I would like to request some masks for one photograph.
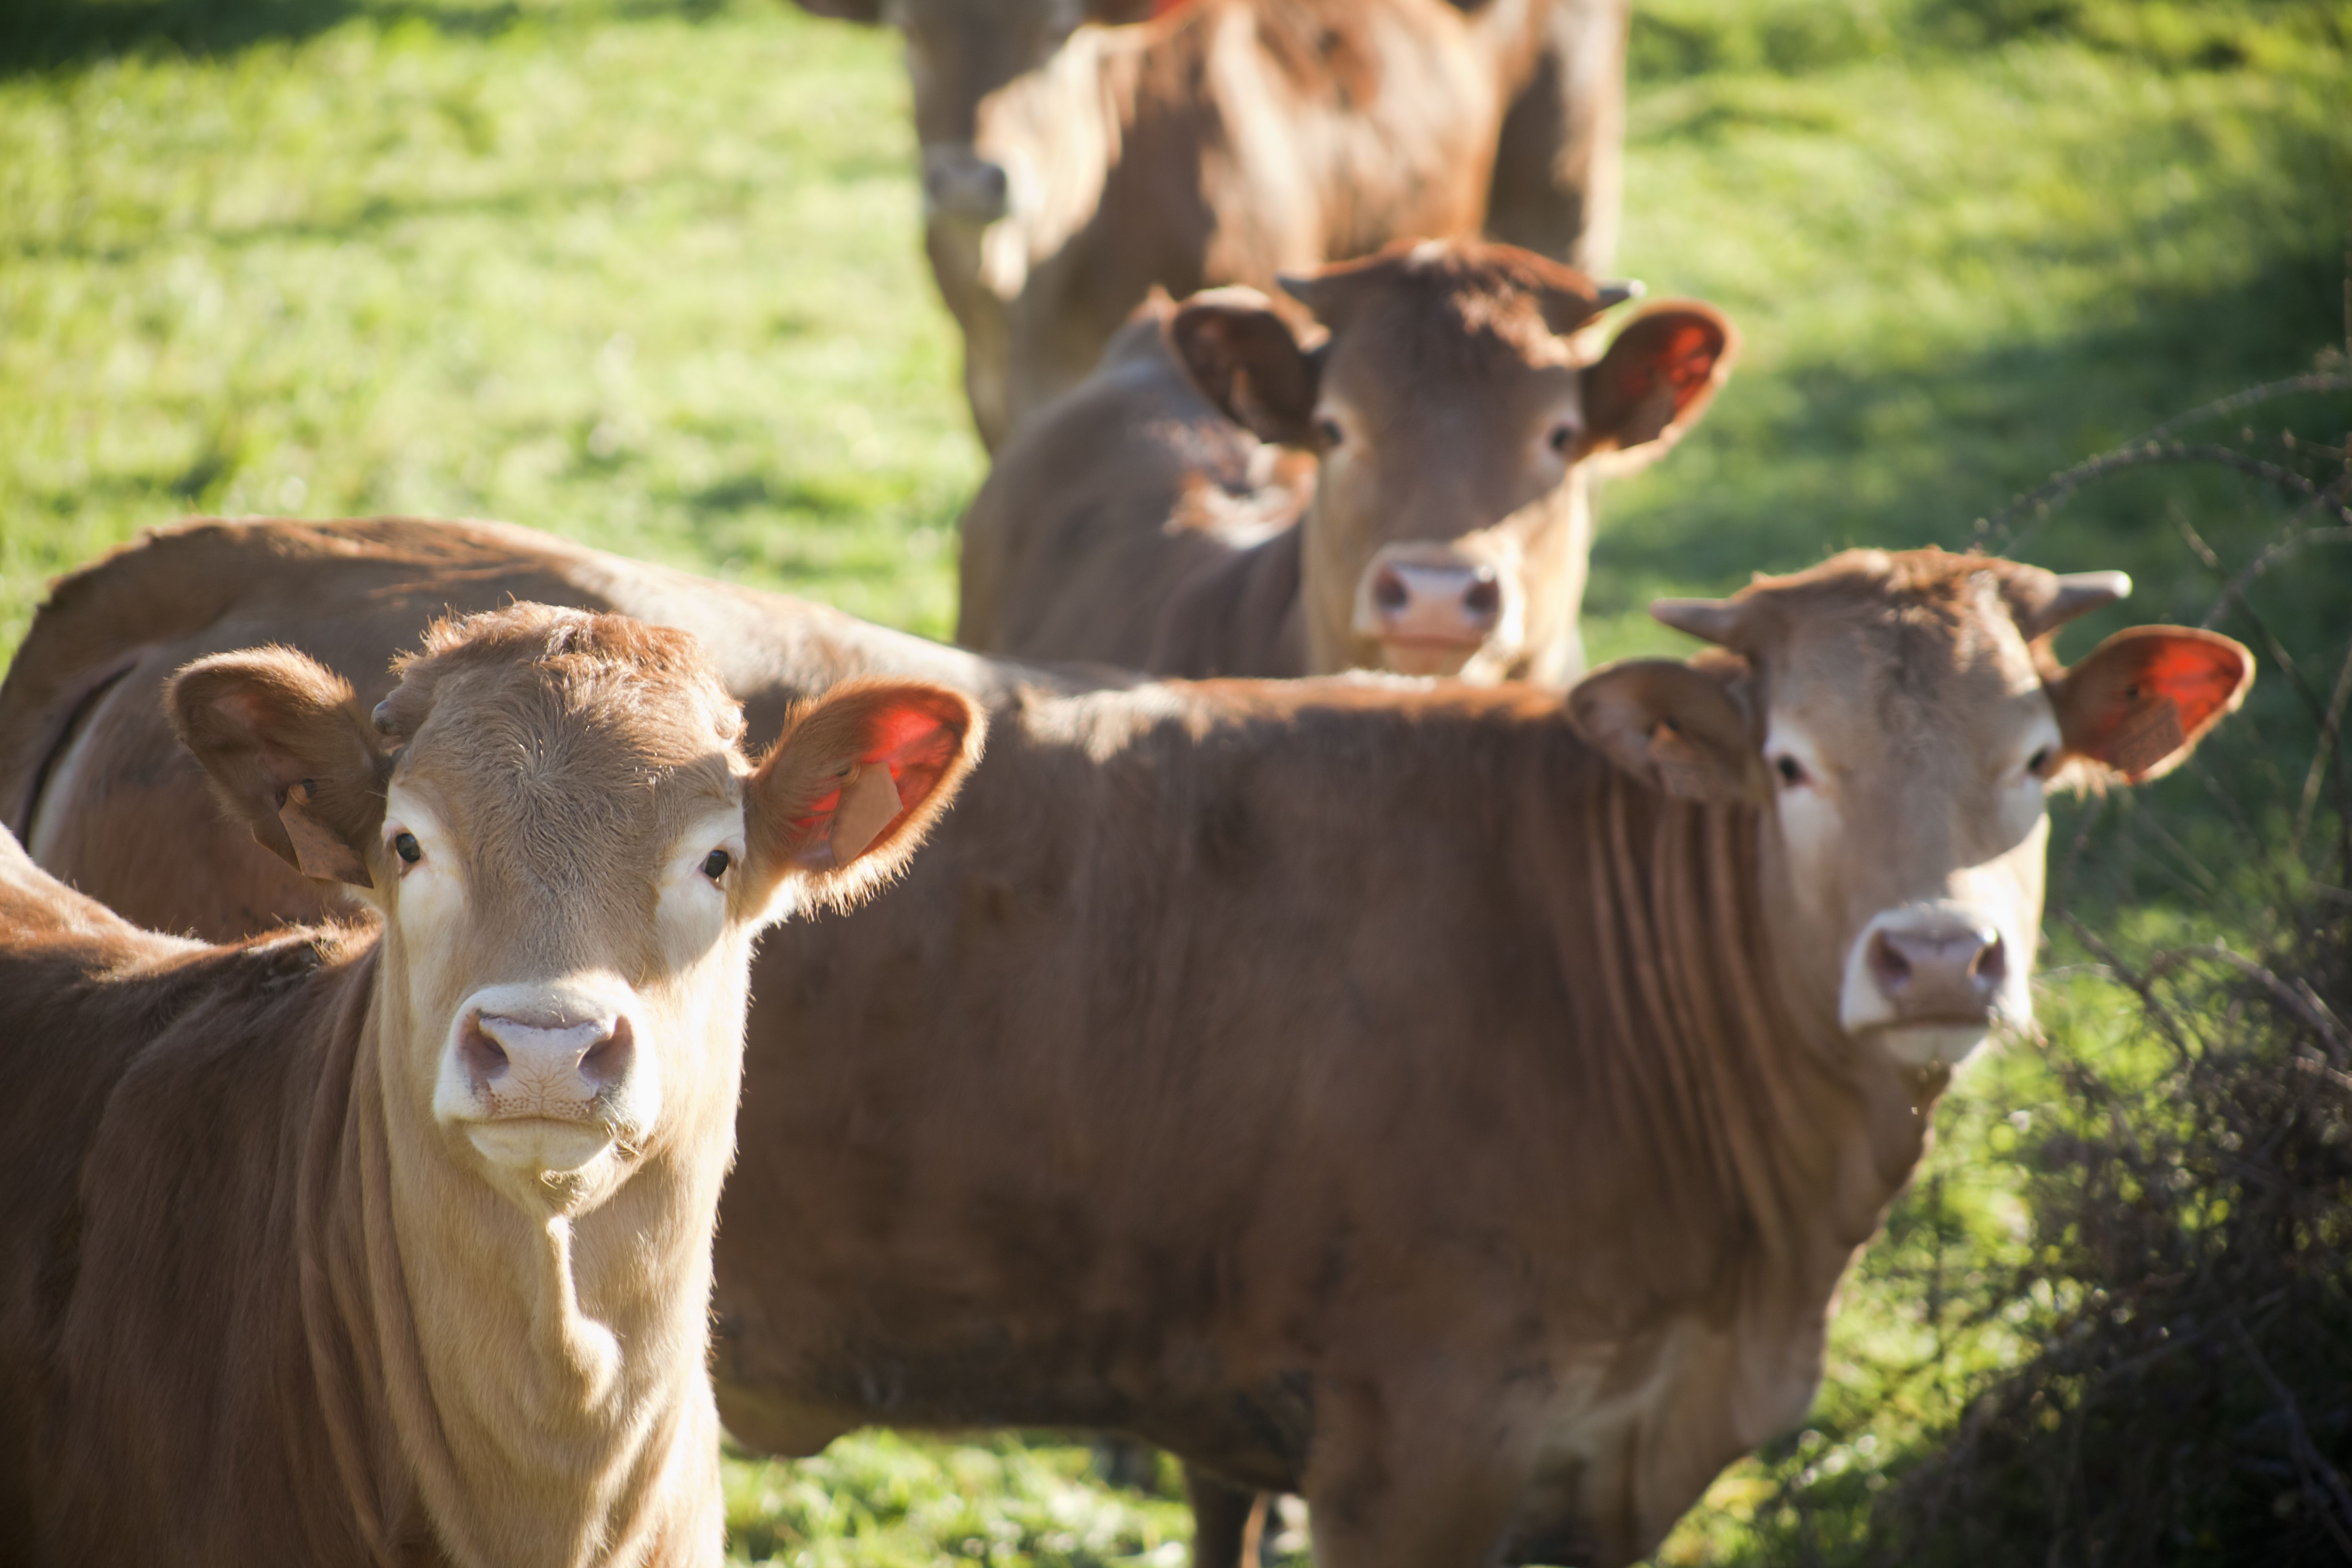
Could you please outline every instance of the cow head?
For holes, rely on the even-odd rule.
[[[935,220],[985,224],[1005,216],[1011,191],[1007,173],[1000,163],[974,150],[979,107],[991,93],[1047,63],[1082,23],[1115,24],[1145,19],[1154,9],[1150,0],[799,0],[804,9],[818,15],[896,27],[904,39],[920,151],[926,216]]]
[[[385,921],[373,1006],[388,1098],[430,1142],[524,1206],[569,1214],[594,1206],[647,1157],[688,1162],[730,1148],[751,942],[760,928],[798,906],[849,900],[895,871],[949,799],[975,754],[984,725],[966,698],[928,684],[852,683],[800,710],[756,767],[740,751],[740,714],[692,637],[625,618],[525,605],[436,626],[373,715],[359,712],[342,679],[284,647],[214,656],[187,666],[170,684],[173,720],[227,809],[306,876],[349,884]]]
[[[1966,1057],[1997,1026],[2021,1027],[2032,1019],[2028,985],[2042,915],[2049,792],[2141,782],[2175,768],[2252,684],[2252,658],[2242,645],[2210,631],[2148,626],[2116,633],[2071,669],[2059,667],[2051,642],[2059,625],[2129,592],[2121,573],[2062,575],[2005,560],[1927,552],[1852,551],[1802,574],[1759,580],[1727,601],[1662,600],[1652,607],[1658,619],[1727,649],[1690,662],[1633,660],[1594,672],[1570,695],[1576,722],[1622,767],[1670,795],[1756,802],[1765,812],[1761,868],[1769,939],[1792,1003],[1911,1068],[1946,1068]]]
[[[1660,304],[1632,320],[1597,363],[1581,363],[1569,338],[1598,312],[1632,296],[1632,286],[1603,286],[1562,265],[1511,247],[1430,241],[1281,283],[1328,331],[1310,348],[1266,300],[1246,289],[1218,289],[1187,301],[1169,324],[1174,351],[1212,401],[1263,438],[1315,453],[1319,473],[1303,538],[1302,584],[1310,668],[1323,674],[1357,666],[1487,680],[1521,676],[1565,683],[1581,659],[1576,629],[1590,543],[1590,508],[1579,474],[1600,463],[1633,467],[1658,456],[1699,417],[1736,353],[1736,335],[1719,314],[1702,305]]]

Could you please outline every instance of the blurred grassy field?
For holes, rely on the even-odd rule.
[[[193,511],[495,515],[944,636],[952,616],[953,522],[982,470],[956,384],[957,344],[921,261],[904,79],[887,37],[808,19],[776,0],[99,0],[0,15],[0,651],[14,647],[48,578],[161,520]],[[1641,608],[1657,592],[1716,592],[1843,544],[1968,543],[1977,521],[2052,471],[2249,383],[2297,374],[2345,350],[2352,151],[2352,6],[2336,0],[1659,0],[1638,7],[1622,272],[1728,309],[1746,333],[1746,358],[1705,426],[1664,463],[1608,492],[1587,637],[1596,658],[1671,647]],[[2014,1051],[1947,1102],[1942,1147],[1847,1295],[1819,1420],[1762,1464],[1735,1470],[1663,1555],[1677,1564],[1775,1553],[1770,1497],[1793,1465],[1849,1480],[1857,1510],[1915,1435],[1951,1417],[1977,1369],[2011,1358],[2060,1303],[2025,1299],[1991,1323],[1948,1323],[1937,1280],[1997,1275],[2028,1233],[2007,1152],[2049,1094],[2037,1057]],[[796,1563],[1176,1562],[1188,1524],[1171,1495],[1097,1484],[1083,1447],[1007,1438],[968,1444],[867,1436],[797,1467],[732,1461],[730,1506],[740,1555]],[[2174,476],[2101,486],[2033,538],[2025,554],[2054,568],[2126,567],[2141,589],[2069,647],[2131,620],[2202,615],[2214,581],[2179,536],[2190,522],[2233,570],[2280,526],[2282,507],[2239,479]],[[2352,551],[2315,553],[2253,595],[2291,645],[2336,650],[2352,633]],[[2292,689],[2266,674],[2257,710],[2227,741],[2229,768],[2292,775]],[[2343,440],[2352,408],[2340,395],[2269,405],[2246,439]],[[2095,985],[2060,975],[2046,1004],[2052,1030],[2096,1039],[2114,1012]],[[2182,871],[2142,924],[2177,923],[2212,891]],[[2158,793],[2193,819],[2200,782],[2181,776]]]

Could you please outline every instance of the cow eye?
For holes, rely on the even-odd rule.
[[[411,832],[403,831],[394,837],[393,848],[399,858],[407,865],[416,865],[422,858],[421,845]]]
[[[727,850],[721,848],[712,850],[701,864],[701,872],[715,883],[719,882],[731,864],[731,858]]]
[[[1800,787],[1808,782],[1810,775],[1802,764],[1793,756],[1785,754],[1774,760],[1773,765],[1783,785],[1789,788]]]
[[[1576,437],[1576,427],[1569,422],[1563,421],[1553,426],[1548,437],[1548,444],[1553,452],[1564,457],[1570,452]]]
[[[1336,419],[1328,415],[1317,418],[1315,426],[1319,438],[1327,449],[1338,447],[1344,443],[1345,436],[1343,429]]]
[[[2043,775],[2052,759],[2052,748],[2046,745],[2032,753],[2026,763],[2025,770],[2028,774],[2038,777]]]

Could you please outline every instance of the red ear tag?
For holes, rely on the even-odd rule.
[[[865,850],[900,813],[904,806],[887,764],[879,763],[860,764],[843,785],[829,837],[835,865],[845,865]]]
[[[1720,795],[1713,771],[1696,744],[1680,732],[1662,722],[1651,731],[1649,753],[1665,794],[1676,798],[1702,801],[1713,800]]]
[[[278,816],[295,852],[298,868],[303,875],[320,879],[339,881],[363,888],[373,887],[373,879],[362,859],[346,844],[333,835],[307,810],[311,797],[306,782],[291,785]]]
[[[2175,702],[2161,695],[2151,695],[2122,718],[2109,734],[2101,749],[2105,761],[2134,780],[2161,763],[2187,742]]]

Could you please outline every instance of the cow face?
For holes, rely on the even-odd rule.
[[[1010,191],[1006,170],[973,148],[980,104],[995,90],[1047,63],[1081,24],[1142,20],[1152,9],[1149,0],[800,0],[812,13],[896,27],[903,37],[921,154],[926,216],[931,220],[985,224],[1005,216]]]
[[[1263,438],[1314,452],[1319,471],[1303,540],[1302,586],[1310,666],[1318,674],[1356,667],[1485,679],[1522,677],[1565,682],[1580,658],[1576,631],[1591,530],[1582,476],[1597,466],[1633,467],[1658,456],[1695,422],[1730,367],[1736,340],[1727,321],[1704,305],[1659,305],[1632,321],[1597,363],[1581,363],[1568,336],[1634,289],[1607,285],[1536,255],[1496,245],[1428,242],[1282,283],[1328,331],[1309,349],[1269,302],[1245,289],[1221,289],[1189,300],[1169,325],[1174,350],[1209,398]]]
[[[1596,672],[1570,694],[1576,721],[1622,766],[1667,794],[1762,805],[1765,906],[1779,969],[1800,1005],[1910,1068],[1945,1068],[1967,1057],[1995,1028],[2031,1022],[2030,978],[2042,905],[2048,792],[2151,779],[2177,765],[2252,686],[2252,658],[2239,643],[2206,631],[2151,626],[2117,633],[2071,670],[2058,667],[2050,640],[2059,624],[2129,591],[2120,573],[2068,576],[1980,556],[1855,551],[1792,578],[1763,578],[1728,601],[1660,601],[1656,617],[1730,650],[1690,664],[1639,659]]]
[[[849,685],[799,712],[757,768],[740,751],[740,714],[691,637],[615,616],[523,605],[436,626],[372,717],[355,711],[347,684],[285,648],[215,656],[183,669],[169,690],[175,724],[226,804],[270,848],[312,877],[350,884],[385,921],[374,1005],[387,1095],[457,1162],[524,1205],[571,1213],[594,1205],[646,1157],[730,1143],[751,938],[794,906],[852,898],[902,862],[969,765],[982,726],[967,699],[923,684]]]

